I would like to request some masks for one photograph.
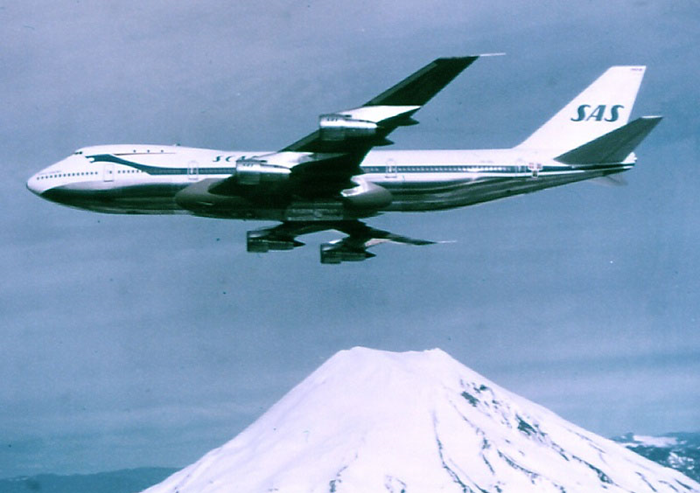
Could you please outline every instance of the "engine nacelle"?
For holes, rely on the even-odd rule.
[[[377,136],[378,124],[367,120],[355,119],[345,115],[337,114],[326,114],[319,117],[320,138],[324,141],[342,141],[348,139],[369,138]]]
[[[390,191],[385,188],[370,182],[364,180],[356,177],[355,182],[357,186],[353,188],[344,190],[341,192],[344,202],[350,207],[355,209],[374,210],[379,210],[388,206],[392,203],[393,197]]]
[[[281,236],[275,235],[263,230],[264,231],[251,231],[247,232],[247,251],[255,253],[265,253],[271,250],[280,251],[287,251],[304,245],[305,244],[291,237]]]
[[[343,262],[356,262],[363,261],[376,256],[365,249],[354,249],[341,244],[325,243],[320,246],[321,262],[323,264],[339,264]]]
[[[240,159],[236,161],[236,182],[242,185],[258,185],[262,183],[273,183],[287,180],[291,172],[289,168],[283,166],[270,164],[263,160],[251,158],[253,159]]]

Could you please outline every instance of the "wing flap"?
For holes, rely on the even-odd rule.
[[[338,223],[332,228],[349,235],[348,238],[340,241],[350,241],[357,245],[361,245],[366,248],[385,242],[389,242],[417,246],[422,246],[436,244],[437,242],[429,240],[416,239],[382,230],[371,227],[360,221],[348,221],[343,223]]]

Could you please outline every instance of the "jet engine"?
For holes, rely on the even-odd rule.
[[[377,134],[378,124],[367,120],[356,119],[346,115],[336,114],[328,114],[319,116],[319,124],[321,140],[326,141],[343,141],[347,139],[369,138],[373,137]]]
[[[289,168],[283,166],[270,164],[264,160],[252,158],[236,160],[236,182],[241,185],[258,185],[262,183],[275,183],[287,180],[291,172]]]
[[[356,262],[363,261],[376,256],[375,254],[369,252],[363,248],[353,248],[341,242],[342,243],[325,243],[320,246],[321,264],[339,264],[343,262]]]
[[[252,231],[247,232],[247,251],[257,253],[265,253],[271,250],[282,251],[287,251],[305,245],[293,237],[284,235],[277,235],[266,230]]]

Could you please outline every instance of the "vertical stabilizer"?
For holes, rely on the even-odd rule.
[[[646,66],[615,66],[610,68],[573,100],[517,147],[531,149],[551,150],[557,152],[573,149],[615,130],[627,124],[645,71]]]

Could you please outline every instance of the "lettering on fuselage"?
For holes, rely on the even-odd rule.
[[[593,120],[597,121],[616,122],[619,118],[619,111],[625,106],[621,105],[612,105],[609,111],[606,115],[607,105],[599,105],[593,109],[593,105],[583,104],[578,107],[577,111],[577,115],[575,118],[571,118],[571,121],[577,122]]]
[[[216,163],[217,162],[226,162],[228,163],[236,159],[236,156],[232,155],[227,156],[219,155],[212,160],[212,161]]]

